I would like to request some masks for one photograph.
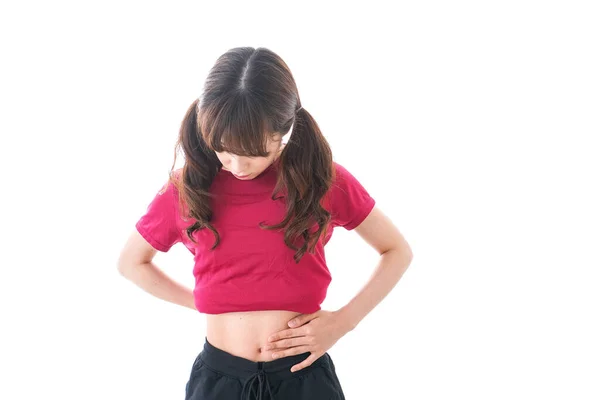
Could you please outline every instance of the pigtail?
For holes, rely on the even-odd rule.
[[[280,229],[285,227],[284,240],[287,246],[297,251],[293,257],[297,263],[308,250],[312,254],[319,239],[325,234],[331,215],[322,205],[322,200],[330,188],[334,177],[334,170],[331,150],[316,121],[304,108],[300,107],[296,114],[292,133],[280,157],[282,166],[274,196],[283,188],[285,192],[287,208],[285,217],[279,224],[267,227],[270,229]]]
[[[186,232],[189,239],[196,242],[192,236],[193,232],[202,228],[207,228],[212,231],[215,236],[215,242],[212,247],[213,250],[218,244],[221,238],[215,228],[210,224],[213,214],[210,204],[211,195],[208,190],[220,169],[221,164],[214,152],[209,149],[201,133],[198,121],[199,107],[199,99],[196,99],[188,109],[181,124],[178,140],[175,147],[174,162],[170,172],[173,172],[179,149],[183,150],[186,161],[180,177],[172,179],[180,194],[180,209],[183,204],[188,205],[186,216],[193,218],[197,221],[187,228]]]

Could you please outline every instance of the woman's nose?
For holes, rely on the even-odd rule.
[[[230,169],[232,169],[234,173],[243,174],[245,171],[246,167],[246,163],[241,159],[237,157],[233,157],[232,156]]]

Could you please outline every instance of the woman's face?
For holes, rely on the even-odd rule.
[[[253,179],[259,175],[279,157],[283,148],[281,137],[276,137],[270,139],[267,146],[268,156],[264,157],[255,157],[239,156],[225,152],[215,152],[222,165],[224,170],[231,172],[237,179],[244,180],[249,180]]]

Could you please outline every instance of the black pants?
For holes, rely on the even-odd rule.
[[[257,362],[233,355],[214,346],[206,340],[203,348],[194,361],[189,379],[186,386],[186,400],[248,400],[252,399],[271,400],[346,400],[330,356],[327,352],[309,366],[295,372],[290,371],[291,367],[301,362],[309,356],[309,352],[271,361]]]

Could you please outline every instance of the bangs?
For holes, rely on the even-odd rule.
[[[205,142],[209,149],[218,152],[226,152],[240,156],[255,157],[265,157],[269,155],[267,148],[270,135],[266,117],[258,110],[251,107],[243,101],[236,102],[232,101],[203,111],[200,120],[200,129]]]

